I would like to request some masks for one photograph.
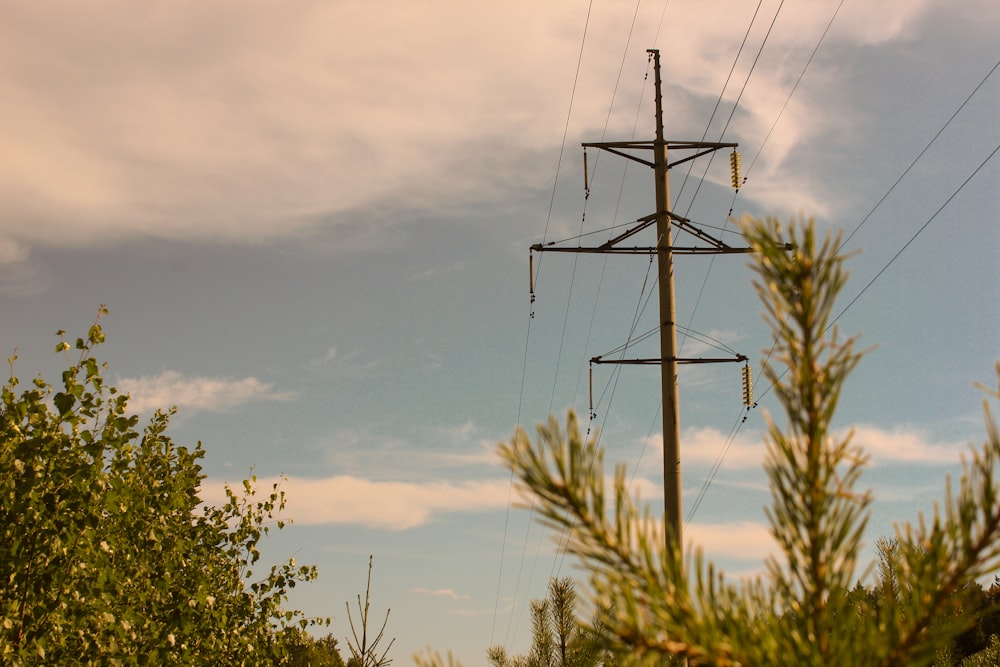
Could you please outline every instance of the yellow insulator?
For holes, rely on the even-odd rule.
[[[742,370],[743,392],[743,405],[750,408],[753,404],[752,368],[749,365],[745,365]]]
[[[730,156],[731,169],[732,185],[734,189],[738,190],[741,184],[741,164],[739,152],[734,150]]]

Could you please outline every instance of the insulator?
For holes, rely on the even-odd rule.
[[[742,370],[743,405],[750,408],[753,404],[753,394],[752,371],[751,367],[749,365],[745,365]]]
[[[533,303],[535,294],[534,289],[534,279],[533,258],[533,254],[529,252],[529,293],[531,296]]]
[[[732,185],[735,190],[738,190],[741,184],[741,161],[739,152],[734,150],[730,156],[731,171]]]
[[[593,395],[593,365],[591,364],[589,368],[589,411],[592,420],[594,418]]]
[[[588,160],[588,155],[586,150],[584,150],[583,157],[584,180],[584,184],[585,198],[589,198],[589,183]]]

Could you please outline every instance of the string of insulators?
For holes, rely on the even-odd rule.
[[[732,186],[735,190],[739,190],[741,183],[741,160],[739,152],[734,150],[730,156]]]
[[[743,405],[748,408],[753,406],[753,394],[752,371],[751,367],[747,364],[742,369],[742,383]]]
[[[589,187],[588,159],[588,155],[586,149],[584,149],[583,156],[584,185],[585,199],[589,199],[590,190]]]

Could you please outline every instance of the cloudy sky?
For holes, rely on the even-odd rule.
[[[0,348],[19,351],[18,375],[58,374],[53,332],[83,333],[102,302],[110,308],[102,357],[138,412],[177,405],[174,438],[206,446],[206,498],[252,471],[264,481],[284,474],[294,526],[271,540],[267,555],[319,564],[320,580],[293,600],[312,614],[332,615],[337,636],[349,633],[344,603],[363,590],[369,553],[375,556],[374,609],[389,608],[397,663],[428,644],[479,665],[489,644],[527,649],[529,598],[543,596],[548,576],[575,573],[516,500],[493,451],[515,428],[573,407],[588,420],[588,359],[609,353],[634,335],[652,330],[656,316],[646,257],[544,254],[536,264],[536,302],[528,302],[528,247],[585,233],[598,243],[653,208],[652,174],[609,154],[589,154],[590,198],[584,199],[581,142],[652,137],[652,79],[645,49],[661,49],[667,138],[739,142],[747,182],[734,198],[725,159],[703,160],[671,171],[672,208],[722,235],[729,215],[815,216],[823,229],[843,231],[853,256],[839,327],[874,349],[850,381],[837,421],[874,454],[866,481],[876,492],[871,539],[930,508],[969,442],[981,440],[980,396],[972,382],[989,381],[1000,350],[1000,140],[999,5],[992,0],[778,1],[693,0],[500,2],[414,1],[92,3],[0,1]],[[770,499],[761,469],[763,413],[776,407],[761,384],[758,407],[743,419],[738,365],[684,367],[681,388],[686,535],[733,575],[756,572],[770,548],[762,508]],[[750,357],[756,376],[771,339],[750,286],[745,256],[679,258],[676,294],[685,354],[710,353],[706,339]],[[594,368],[594,413],[609,460],[626,463],[642,496],[659,503],[659,382],[655,368]],[[637,357],[656,347],[652,338],[634,348]]]

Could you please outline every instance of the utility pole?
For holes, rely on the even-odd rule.
[[[664,507],[666,525],[674,530],[678,544],[682,544],[680,433],[679,395],[677,361],[676,313],[672,242],[672,228],[669,211],[670,205],[668,146],[664,137],[662,99],[662,83],[658,51],[653,51],[655,100],[655,139],[653,145],[654,159],[656,242],[658,268],[662,411],[663,423],[663,453]]]
[[[659,50],[649,49],[654,67],[655,97],[655,138],[651,141],[584,143],[582,147],[603,150],[653,168],[655,184],[655,213],[639,218],[634,226],[597,247],[559,246],[555,242],[530,246],[533,252],[563,252],[631,254],[656,254],[658,263],[660,356],[652,359],[604,359],[598,356],[591,359],[591,364],[659,364],[661,369],[663,437],[664,507],[668,547],[671,533],[676,543],[682,547],[680,425],[678,365],[693,363],[746,362],[747,358],[741,354],[731,358],[678,358],[673,258],[675,254],[725,254],[750,252],[749,248],[733,248],[702,230],[689,220],[670,211],[669,168],[725,148],[732,148],[733,187],[739,188],[737,143],[667,141],[664,137],[661,76]],[[656,245],[624,247],[620,243],[655,223]],[[705,245],[674,246],[673,227],[694,237]],[[671,163],[667,157],[671,148],[677,151],[694,152]],[[652,161],[638,156],[633,152],[652,150]]]

